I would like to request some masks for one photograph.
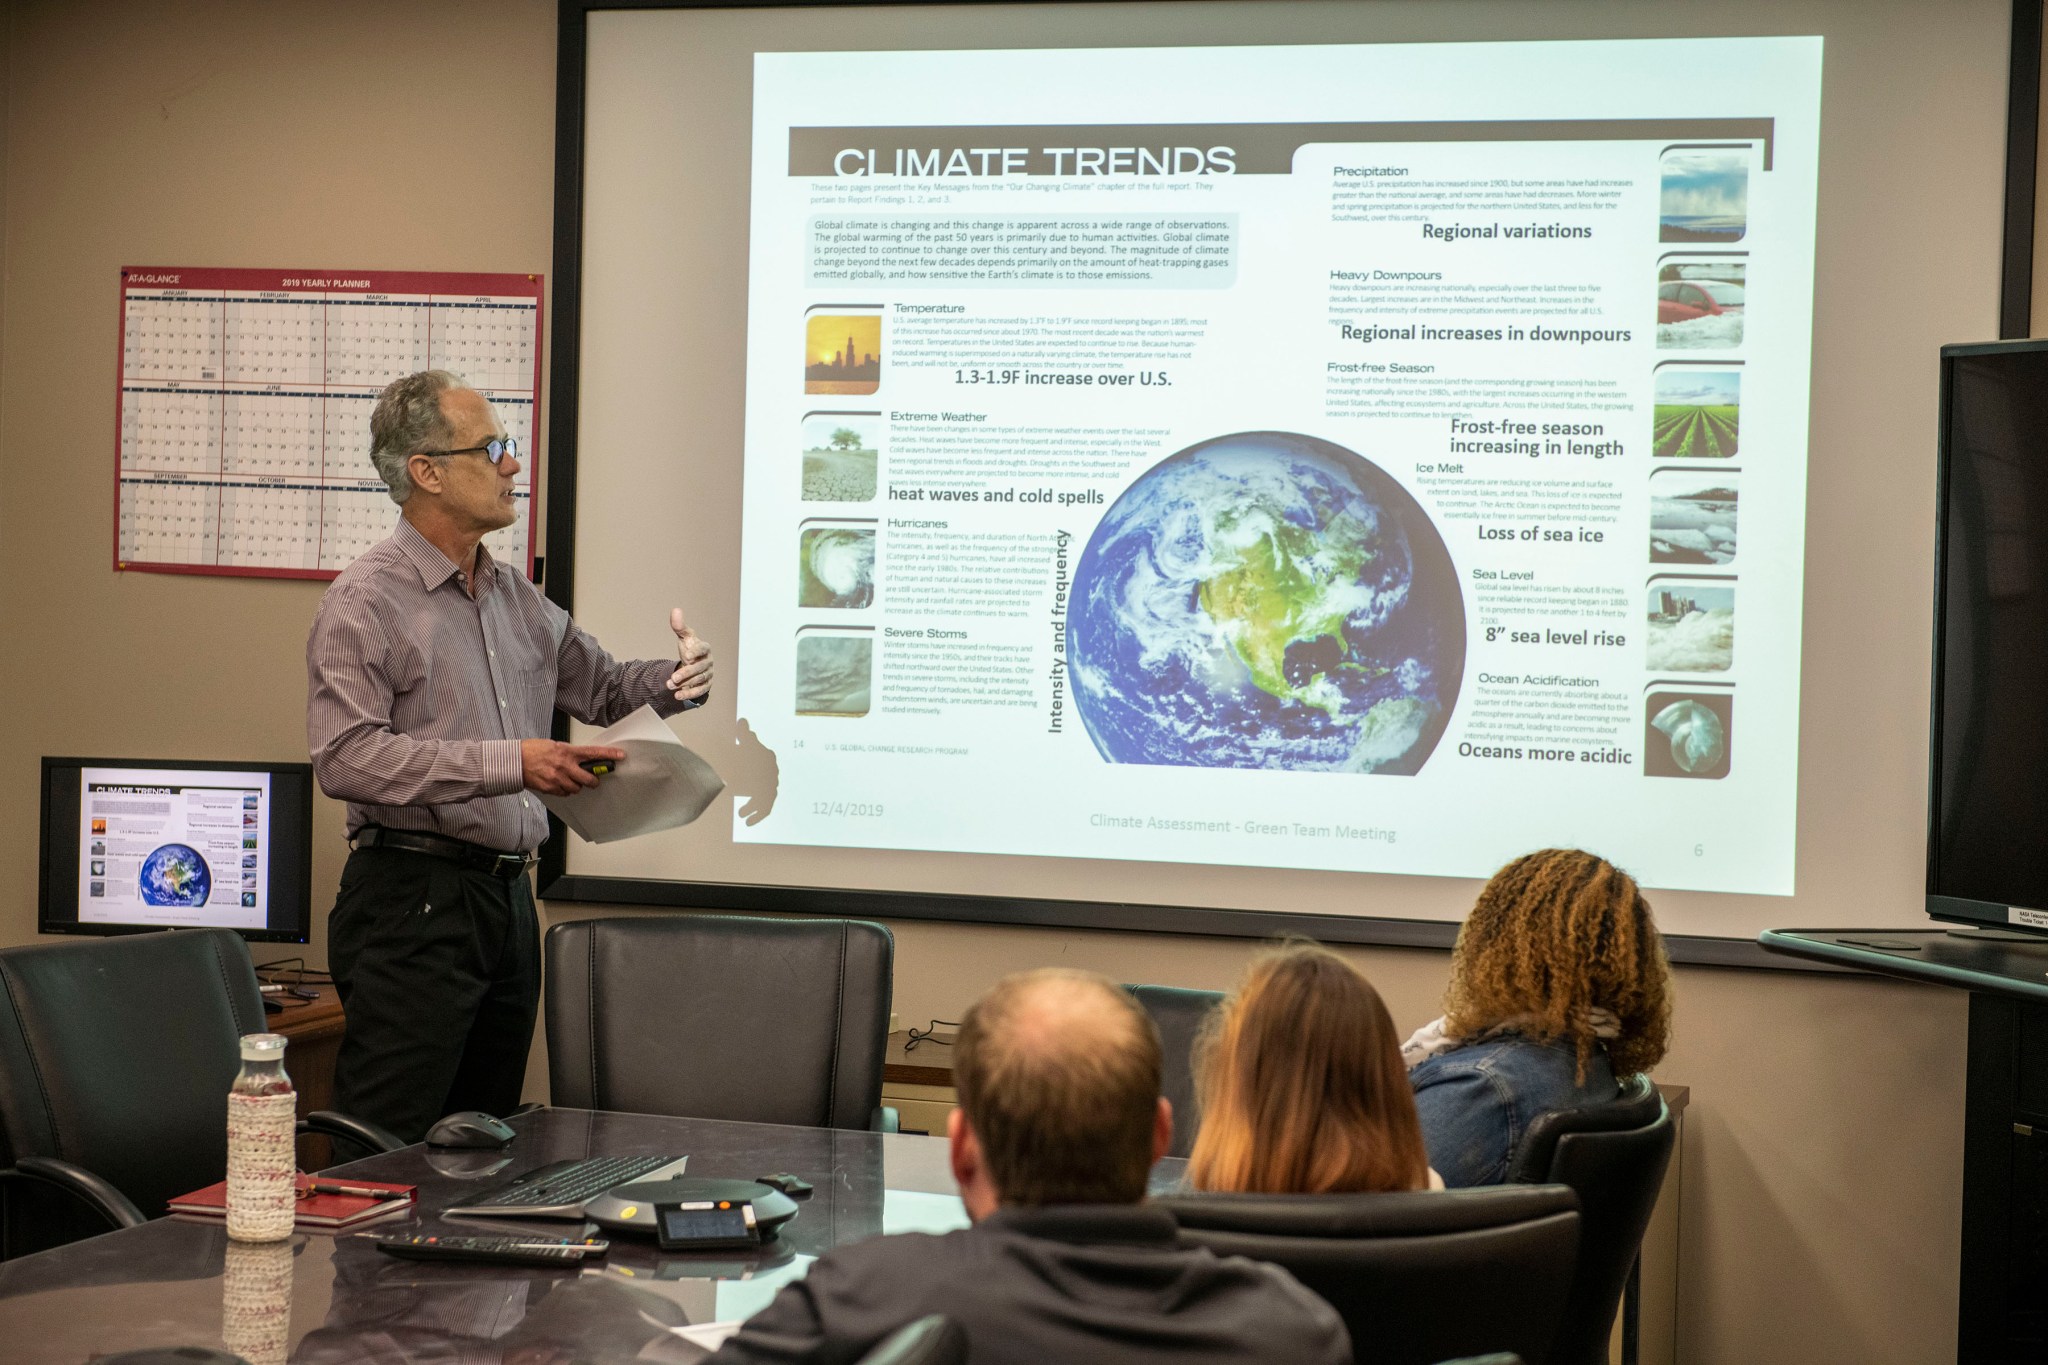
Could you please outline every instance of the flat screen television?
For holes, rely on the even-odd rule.
[[[1936,919],[2048,934],[2048,340],[1944,346],[1941,359],[1927,910]]]
[[[120,934],[180,928],[225,927],[253,941],[304,943],[309,936],[312,772],[309,764],[46,757],[42,761],[38,929],[43,933]]]

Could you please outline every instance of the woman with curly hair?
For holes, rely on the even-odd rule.
[[[1545,849],[1508,863],[1486,885],[1455,943],[1444,1017],[1418,1031],[1403,1048],[1431,1162],[1451,1187],[1500,1183],[1529,1124],[1543,1112],[1618,1098],[1617,1078],[1647,1071],[1666,1053],[1670,1015],[1668,962],[1649,907],[1632,878],[1599,856],[1581,850]]]
[[[1302,941],[1256,958],[1239,987],[1209,1019],[1195,1051],[1202,1124],[1190,1156],[1188,1181],[1201,1190],[1268,1193],[1368,1192],[1442,1187],[1429,1167],[1391,1016],[1374,988],[1356,968],[1323,947]]]

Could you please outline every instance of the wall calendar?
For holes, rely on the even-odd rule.
[[[125,570],[328,579],[393,530],[398,512],[368,459],[370,414],[379,390],[393,378],[424,368],[450,369],[490,400],[520,449],[519,519],[484,540],[493,556],[531,571],[534,457],[540,393],[542,278],[524,274],[129,267],[122,270],[114,567]]]

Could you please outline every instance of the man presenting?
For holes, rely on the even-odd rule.
[[[680,661],[617,662],[514,568],[498,564],[481,546],[482,537],[515,521],[518,452],[486,399],[447,371],[421,371],[386,386],[371,416],[372,461],[403,513],[395,532],[344,570],[323,596],[308,639],[308,734],[314,771],[324,792],[347,803],[346,827],[353,846],[328,925],[329,960],[347,1020],[335,1078],[337,1108],[416,1141],[441,1114],[469,1108],[502,1115],[519,1103],[539,994],[538,926],[526,870],[548,827],[538,793],[569,795],[598,781],[581,763],[625,757],[618,749],[549,740],[554,708],[590,724],[609,725],[646,703],[665,716],[701,703],[712,685],[710,649],[672,612]]]
[[[960,1103],[948,1120],[952,1170],[973,1227],[939,1236],[909,1234],[874,1238],[828,1253],[750,1320],[711,1358],[710,1365],[789,1365],[856,1361],[890,1332],[929,1313],[944,1313],[965,1328],[973,1365],[1133,1365],[1172,1361],[1180,1365],[1349,1365],[1349,1336],[1333,1308],[1278,1267],[1179,1246],[1173,1216],[1142,1204],[1151,1166],[1171,1145],[1171,1107],[1160,1095],[1161,1050],[1156,1028],[1135,1001],[1107,978],[1079,971],[1046,969],[1006,977],[967,1012],[955,1041],[954,1072]]]

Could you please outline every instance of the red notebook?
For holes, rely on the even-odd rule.
[[[295,1180],[301,1196],[297,1199],[294,1222],[299,1227],[340,1228],[411,1206],[416,1197],[416,1186],[356,1179],[334,1178],[330,1180],[300,1173]],[[211,1218],[225,1219],[226,1181],[169,1200],[169,1211]],[[311,1188],[316,1182],[376,1193],[312,1193]]]

